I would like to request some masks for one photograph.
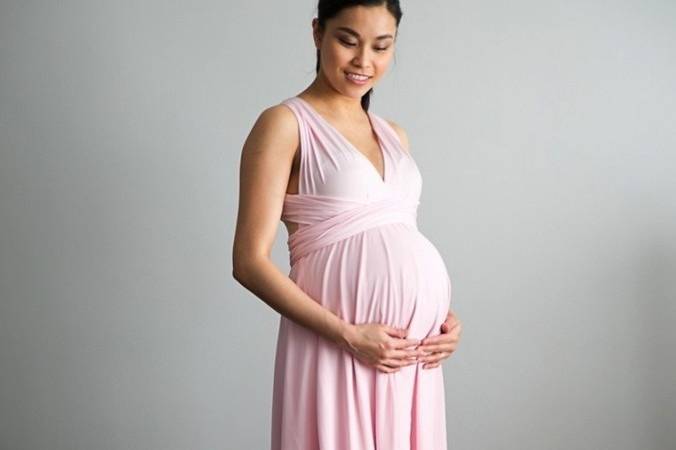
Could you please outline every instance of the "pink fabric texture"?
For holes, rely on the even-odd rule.
[[[358,324],[376,322],[409,329],[409,338],[422,338],[439,334],[451,302],[451,283],[444,260],[431,242],[418,230],[416,219],[422,184],[422,177],[412,157],[402,146],[397,134],[387,121],[369,110],[368,116],[379,142],[385,168],[382,176],[372,162],[306,101],[296,95],[281,102],[291,109],[297,118],[300,137],[299,193],[285,195],[282,218],[300,225],[287,241],[291,266],[289,277],[313,299],[349,323]],[[385,373],[363,363],[334,343],[280,315],[274,370],[271,450],[447,450],[443,367],[423,370],[422,363],[407,366],[394,373]]]

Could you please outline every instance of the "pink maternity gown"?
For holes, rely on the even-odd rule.
[[[384,162],[384,178],[369,160],[305,100],[295,95],[282,101],[297,117],[300,136],[299,193],[285,195],[282,218],[300,225],[288,238],[291,266],[289,277],[313,299],[346,321],[355,324],[376,322],[409,329],[408,338],[422,338],[439,334],[450,307],[451,283],[443,259],[431,242],[418,231],[416,219],[422,184],[421,175],[411,155],[403,148],[396,132],[383,118],[369,111],[368,116],[379,142]],[[314,332],[280,315],[274,371],[271,450],[447,450],[443,368],[422,369],[423,362],[403,367],[396,373],[386,373],[361,362],[351,354]]]

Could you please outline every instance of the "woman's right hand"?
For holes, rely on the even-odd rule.
[[[407,333],[406,329],[401,329],[378,323],[367,323],[363,324],[349,324],[345,339],[346,343],[345,348],[359,360],[384,372],[391,373],[399,371],[401,367],[418,363],[418,356],[426,355],[427,353],[416,348],[420,344],[420,339],[409,339],[405,337]]]

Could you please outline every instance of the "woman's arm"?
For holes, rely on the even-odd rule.
[[[233,277],[241,284],[275,310],[295,322],[318,333],[346,349],[347,339],[352,330],[349,324],[311,298],[273,264],[270,258],[270,251],[276,236],[295,152],[299,145],[298,123],[292,111],[282,105],[276,105],[263,111],[258,118],[245,142],[241,155],[239,205],[233,248]]]

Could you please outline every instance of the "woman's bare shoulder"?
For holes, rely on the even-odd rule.
[[[286,153],[291,157],[295,152],[299,143],[299,136],[297,119],[291,109],[285,105],[280,103],[266,108],[260,112],[246,140],[244,147],[244,152],[250,153],[271,152],[279,154],[279,152]]]
[[[392,120],[390,119],[385,119],[390,125],[394,129],[398,136],[403,148],[408,152],[410,152],[410,146],[408,136],[404,128]]]

